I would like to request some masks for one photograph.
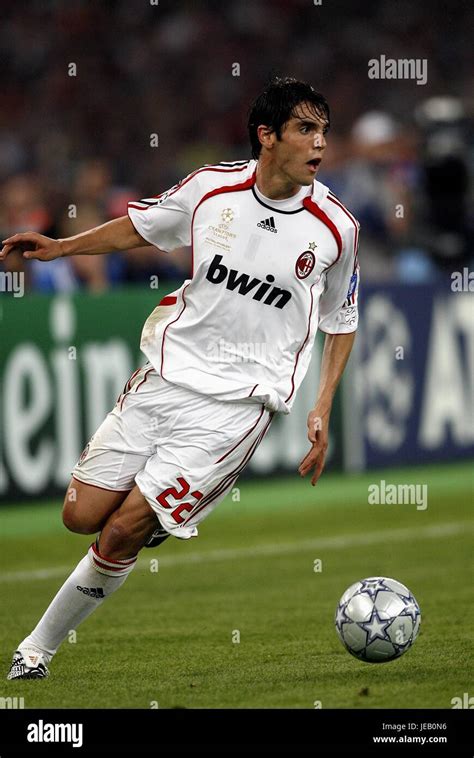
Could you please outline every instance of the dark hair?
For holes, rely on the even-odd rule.
[[[304,102],[311,104],[316,113],[329,123],[330,117],[328,104],[323,95],[319,93],[310,85],[291,77],[274,77],[249,108],[248,129],[253,158],[258,159],[262,148],[257,132],[258,126],[263,124],[271,128],[275,132],[277,139],[281,139],[282,128],[294,114],[296,107]]]

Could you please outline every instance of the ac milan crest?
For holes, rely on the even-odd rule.
[[[295,273],[299,279],[303,279],[307,277],[313,271],[316,260],[313,251],[307,250],[299,256],[296,262],[295,267]]]

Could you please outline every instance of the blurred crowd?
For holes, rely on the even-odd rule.
[[[332,125],[319,179],[330,187],[361,221],[361,259],[365,280],[419,282],[435,279],[472,262],[474,218],[472,209],[474,60],[468,36],[473,20],[473,3],[457,0],[437,5],[428,0],[364,0],[325,0],[319,5],[308,0],[105,0],[30,0],[25,4],[2,7],[0,54],[2,61],[2,108],[0,112],[0,230],[3,238],[17,231],[35,230],[53,237],[66,237],[125,214],[128,200],[156,195],[202,164],[251,157],[246,128],[247,108],[272,73],[293,75],[308,81],[325,94],[331,107]],[[190,272],[190,254],[185,248],[170,255],[149,247],[105,256],[79,256],[46,264],[9,257],[8,269],[25,270],[28,289],[44,292],[105,289],[114,286],[148,282],[151,276],[182,281]],[[388,58],[428,59],[428,82],[421,86],[413,80],[369,79],[368,61],[383,54]]]

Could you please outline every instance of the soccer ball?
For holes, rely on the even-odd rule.
[[[338,636],[348,651],[359,660],[372,663],[387,662],[399,657],[410,648],[418,635],[421,618],[420,608],[416,600],[407,587],[394,579],[383,577],[370,577],[354,583],[343,594],[336,609],[335,623]]]

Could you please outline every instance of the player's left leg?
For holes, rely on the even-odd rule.
[[[136,485],[118,509],[109,517],[99,537],[90,547],[87,554],[62,586],[33,631],[20,644],[14,656],[8,679],[25,678],[42,678],[48,675],[48,664],[65,637],[91,614],[106,598],[121,587],[135,566],[138,552],[152,536],[158,525],[157,517]]]
[[[124,502],[108,519],[97,540],[97,547],[101,555],[107,556],[108,560],[117,561],[124,560],[137,555],[140,549],[145,545],[159,525],[157,516],[136,485]]]

